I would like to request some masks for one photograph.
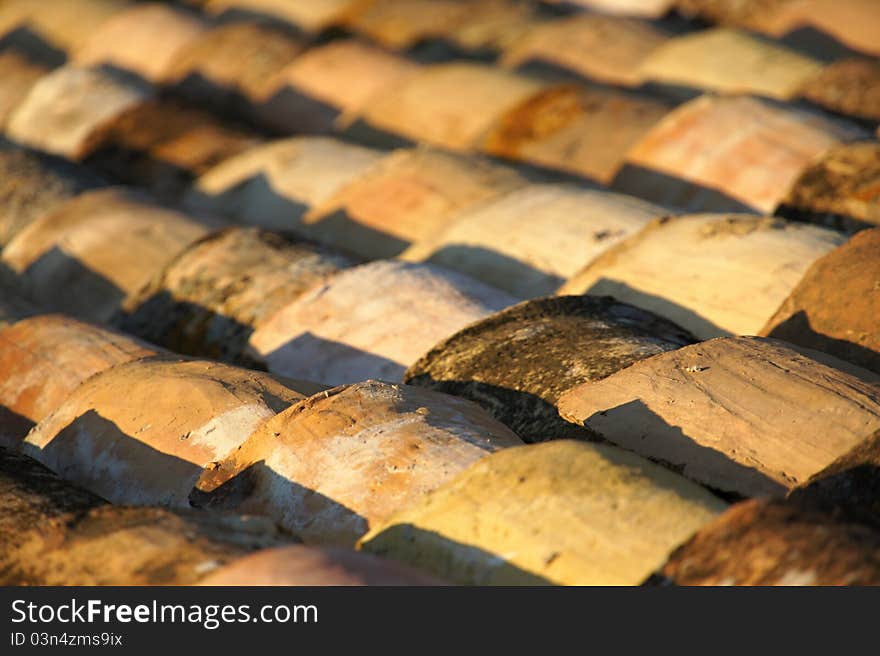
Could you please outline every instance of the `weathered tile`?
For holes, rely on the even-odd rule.
[[[282,69],[269,81],[263,94],[265,100],[255,109],[260,121],[276,129],[292,132],[324,132],[344,129],[358,118],[363,109],[386,90],[402,83],[405,79],[418,73],[421,68],[416,63],[370,44],[353,39],[341,39],[314,46],[303,53]]]
[[[880,467],[880,430],[868,438],[862,441],[803,483],[789,492],[787,499],[800,504],[841,515],[859,522],[870,524],[876,528],[880,527],[880,477],[877,472]]]
[[[333,278],[290,303],[254,331],[249,342],[254,356],[263,359],[270,371],[293,377],[334,385],[357,382],[369,378],[399,380],[406,368],[438,341],[471,323],[516,302],[515,298],[461,274],[429,265],[378,261],[342,271]]]
[[[390,48],[405,49],[431,39],[440,39],[468,50],[496,49],[520,36],[530,28],[535,10],[531,3],[520,0],[485,0],[475,3],[468,0],[371,0],[356,7],[342,23],[349,29],[358,32]]]
[[[190,499],[198,507],[223,508],[269,516],[313,544],[351,544],[377,522],[381,522],[400,507],[419,499],[483,456],[502,448],[521,444],[519,438],[472,403],[426,390],[405,386],[369,381],[313,395],[269,421],[238,449],[204,473]]]
[[[621,85],[638,85],[643,81],[639,70],[642,63],[657,48],[667,41],[668,34],[644,21],[593,13],[583,13],[538,24],[521,38],[515,41],[504,53],[502,63],[506,66],[519,66],[533,62],[547,63],[572,71],[586,78]]]
[[[880,244],[880,229],[872,229],[857,234],[846,243],[813,263],[800,282],[765,325],[760,334],[828,353],[880,374]]]
[[[237,13],[250,14],[272,18],[290,23],[303,31],[319,31],[342,21],[345,15],[355,7],[363,2],[363,0],[296,0],[292,2],[288,0],[204,0],[204,9],[211,14]]]
[[[212,572],[258,548],[273,547],[291,542],[294,538],[281,531],[270,521],[260,518],[189,512],[174,513],[164,509],[111,506],[98,497],[62,480],[30,458],[0,449],[0,525],[0,583],[7,585],[73,586],[80,585],[192,585]]]
[[[548,0],[553,3],[573,4],[599,12],[639,16],[647,18],[657,18],[663,15],[672,7],[675,0]]]
[[[404,377],[405,382],[469,399],[481,405],[528,443],[570,437],[595,440],[595,434],[562,421],[555,406],[561,395],[584,382],[602,379],[640,360],[693,343],[693,337],[681,328],[648,312],[616,301],[609,297],[571,296],[540,299],[519,304],[473,324],[438,344],[408,369]]]
[[[530,184],[463,211],[447,228],[435,236],[415,243],[400,256],[407,261],[426,261],[461,272],[518,296],[526,298],[551,294],[566,280],[610,247],[644,227],[649,221],[665,213],[660,207],[627,196],[563,185]]]
[[[176,255],[220,223],[203,222],[193,217],[157,204],[142,194],[120,188],[109,188],[85,193],[56,207],[52,212],[43,215],[18,233],[3,250],[2,261],[19,275],[23,291],[34,300],[50,309],[62,311],[87,320],[106,321],[120,306],[126,296],[137,291],[151,279],[154,274]]]
[[[349,250],[367,258],[389,257],[400,254],[409,244],[435,236],[453,222],[458,213],[490,200],[525,184],[524,180],[512,170],[477,157],[453,154],[426,148],[398,150],[384,158],[340,188],[330,197],[309,212],[299,230],[308,237]]]
[[[382,96],[369,103],[364,111],[364,119],[373,126],[409,138],[456,150],[467,150],[473,148],[496,122],[546,88],[546,83],[484,65],[462,62],[425,66],[420,72],[385,90]]]
[[[781,99],[791,99],[806,81],[821,71],[822,63],[787,48],[730,28],[718,28],[704,30],[670,39],[651,53],[643,62],[640,69],[642,79],[728,93],[747,93]]]
[[[672,472],[613,446],[566,441],[507,449],[484,458],[418,502],[405,507],[362,539],[361,549],[408,563],[456,583],[483,585],[639,585],[666,559],[671,551],[726,508],[724,503],[703,489]]]
[[[763,338],[736,337],[716,339],[644,360],[605,379],[574,388],[559,398],[560,415],[592,430],[613,443],[669,465],[709,487],[746,496],[779,495],[800,484],[880,429],[880,376],[822,353]]]
[[[25,99],[36,82],[64,61],[64,54],[41,42],[39,38],[27,31],[19,29],[0,37],[0,128],[4,128],[9,118],[21,102]]]
[[[72,54],[72,61],[83,67],[108,65],[132,72],[152,82],[162,82],[166,70],[172,65],[182,48],[199,38],[207,28],[207,23],[192,13],[167,4],[143,3],[118,12],[102,23]]]
[[[845,229],[857,229],[880,224],[880,144],[876,141],[863,141],[835,146],[810,164],[793,184],[779,209],[778,213],[795,218]]]
[[[0,7],[0,33],[4,34],[14,29],[23,27],[35,33],[52,45],[69,53],[75,50],[109,19],[132,6],[130,0],[78,0],[74,2],[67,0],[5,0]]]
[[[297,297],[353,263],[349,258],[306,242],[291,240],[279,234],[251,228],[230,228],[210,235],[192,245],[162,269],[149,284],[127,299],[115,323],[123,330],[181,353],[206,357],[248,366],[253,364],[245,354],[249,336],[256,328]]]
[[[614,182],[614,188],[666,205],[692,211],[726,211],[749,208],[771,213],[783,199],[788,189],[813,160],[838,143],[860,138],[865,134],[854,126],[835,122],[818,115],[747,97],[724,97],[702,96],[678,108],[666,116],[636,144],[627,157],[631,170],[624,169]]]
[[[296,385],[304,394],[264,374],[208,361],[159,360],[124,363],[101,372],[77,388],[64,403],[29,433],[21,450],[66,478],[116,504],[163,505],[188,509],[188,494],[206,466],[225,457],[269,418],[321,388],[310,383]]]
[[[758,29],[778,38],[803,29],[811,29],[832,37],[852,49],[874,56],[880,55],[880,39],[876,38],[880,30],[880,4],[872,0],[793,0],[780,4],[776,10],[762,14],[757,23]]]
[[[702,338],[733,334],[757,334],[815,261],[844,242],[844,235],[827,229],[773,218],[744,215],[704,214],[657,219],[638,233],[606,251],[567,281],[557,292],[563,294],[606,294],[666,317]]]
[[[603,185],[611,183],[626,160],[627,154],[671,109],[667,103],[653,98],[612,90],[565,85],[550,88],[509,111],[494,124],[479,146],[488,153],[588,178]]]
[[[837,61],[827,65],[816,75],[805,82],[798,93],[804,98],[826,109],[857,118],[880,123],[880,62],[874,59],[849,58]]]
[[[234,22],[211,28],[179,50],[172,64],[165,70],[163,81],[173,88],[175,92],[207,106],[213,110],[250,118],[254,112],[254,105],[264,100],[271,77],[293,60],[305,47],[305,42],[274,27],[256,22]]]
[[[41,421],[63,403],[77,387],[92,376],[116,365],[157,355],[162,350],[122,334],[60,315],[49,314],[30,317],[0,328],[0,416],[5,417],[0,424],[0,446],[16,448],[23,439],[31,426]]]
[[[4,141],[0,146],[0,245],[5,245],[33,221],[57,208],[67,201],[88,190],[99,188],[107,183],[86,168],[73,165],[61,159],[16,147]]]
[[[382,153],[334,139],[323,137],[292,137],[249,149],[219,164],[200,177],[184,197],[184,205],[196,211],[204,211],[233,218],[240,222],[276,230],[295,231],[302,226],[304,215],[311,209],[328,199],[347,183],[361,175],[382,157]]]
[[[767,16],[771,16],[786,4],[794,0],[674,0],[676,10],[689,17],[697,17],[710,22],[744,27],[757,30],[761,23]]]
[[[99,142],[104,129],[123,114],[136,108],[154,97],[154,88],[138,80],[105,70],[65,65],[39,79],[31,88],[27,96],[12,113],[7,122],[7,135],[21,144],[78,161],[90,154]]]
[[[833,514],[818,511],[777,500],[762,499],[744,502],[734,506],[675,552],[659,573],[663,579],[678,585],[770,585],[789,586],[880,585],[880,533],[873,528]]]
[[[92,152],[84,161],[86,165],[126,183],[145,187],[162,199],[176,202],[196,177],[218,164],[260,143],[260,136],[247,128],[221,121],[211,114],[176,100],[164,99],[144,103],[119,116],[105,127]]]

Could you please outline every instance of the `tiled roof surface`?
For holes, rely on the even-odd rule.
[[[154,584],[880,584],[880,473],[880,3],[868,0],[254,0],[0,0],[0,584]]]

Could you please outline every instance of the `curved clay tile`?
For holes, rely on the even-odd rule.
[[[212,14],[239,14],[270,18],[290,23],[298,29],[309,32],[317,32],[341,22],[346,15],[360,5],[369,4],[373,0],[207,0],[203,0],[204,10]]]
[[[5,245],[33,221],[57,208],[80,193],[106,185],[104,181],[86,168],[74,165],[64,160],[14,146],[7,142],[0,142],[0,245]]]
[[[100,142],[104,129],[123,114],[150,100],[154,94],[152,87],[138,80],[109,71],[65,65],[38,80],[31,88],[27,96],[8,119],[7,130],[9,137],[22,144],[78,161],[89,155]]]
[[[19,274],[23,292],[50,309],[62,311],[87,320],[106,321],[119,307],[126,296],[141,289],[163,265],[209,230],[209,226],[188,215],[158,205],[140,194],[119,187],[85,193],[59,206],[52,212],[44,215],[19,232],[2,252],[2,261]]]
[[[78,386],[95,374],[118,364],[156,356],[162,350],[130,337],[60,315],[49,314],[26,318],[0,329],[0,415],[11,415],[19,421],[0,421],[0,446],[15,448],[21,442],[30,426],[42,420],[63,403]]]
[[[793,0],[674,0],[675,8],[678,12],[688,17],[696,17],[708,22],[744,27],[753,30],[758,29],[762,21]]]
[[[73,3],[69,0],[4,0],[0,9],[0,32],[4,33],[17,28],[23,27],[36,34],[50,45],[68,53],[72,53],[109,19],[131,7],[133,3],[128,0],[77,0]]]
[[[72,60],[80,66],[108,65],[132,72],[152,82],[161,82],[166,70],[175,60],[180,50],[200,36],[207,28],[206,23],[190,12],[166,4],[154,3],[141,3],[119,12],[104,22],[73,54]]]
[[[417,242],[400,256],[407,261],[425,261],[458,271],[523,298],[552,294],[560,284],[613,245],[633,234],[664,213],[661,208],[628,196],[561,185],[530,184],[463,211],[446,229],[433,237]]]
[[[452,154],[428,148],[398,150],[385,157],[341,188],[332,196],[308,213],[300,230],[306,236],[356,253],[367,258],[389,257],[399,254],[411,243],[433,237],[449,225],[459,213],[525,184],[524,180],[509,168],[491,163],[479,157]]]
[[[155,360],[121,364],[101,372],[78,387],[65,402],[30,432],[22,446],[22,451],[72,481],[115,503],[142,505],[158,504],[188,509],[188,494],[206,466],[225,457],[270,417],[307,396],[265,374],[206,361]],[[296,385],[308,395],[321,387],[310,384]]]
[[[702,338],[733,334],[755,335],[797,284],[813,262],[846,241],[842,234],[823,228],[767,217],[740,215],[705,214],[664,218],[654,221],[640,232],[600,255],[559,289],[560,294],[607,294],[670,319]]]
[[[378,261],[342,271],[328,281],[293,301],[260,326],[250,337],[250,346],[255,356],[263,360],[270,371],[293,377],[334,385],[357,382],[369,378],[399,380],[406,368],[438,341],[471,323],[516,302],[514,298],[463,275],[432,266],[388,261]]]
[[[480,460],[451,481],[403,509],[362,539],[361,549],[407,563],[460,585],[638,585],[666,560],[670,552],[725,509],[725,504],[702,488],[672,472],[616,447],[565,441],[507,449]]]
[[[371,0],[354,11],[345,21],[345,26],[389,48],[402,49],[408,48],[423,40],[441,37],[469,18],[469,13],[479,12],[479,8],[470,3],[459,0]]]
[[[862,441],[788,494],[787,499],[796,503],[816,509],[828,511],[871,525],[876,528],[880,527],[880,478],[876,475],[880,464],[880,430]]]
[[[345,27],[387,47],[400,50],[409,48],[432,39],[440,39],[468,50],[495,49],[525,33],[532,25],[535,9],[530,3],[519,0],[486,0],[476,3],[465,0],[369,0],[351,12],[343,22]]]
[[[758,23],[758,29],[779,38],[805,28],[814,30],[832,37],[846,46],[872,56],[880,56],[880,40],[876,37],[880,30],[880,5],[874,0],[791,0],[782,3],[776,11],[767,12]]]
[[[399,84],[409,77],[419,72],[420,66],[414,62],[356,39],[339,39],[315,46],[307,50],[282,69],[268,82],[264,95],[266,99],[256,110],[261,121],[273,128],[289,132],[324,132],[345,128],[358,118],[364,108],[387,89]]]
[[[760,334],[828,353],[880,374],[880,327],[877,322],[880,312],[880,228],[861,232],[844,244],[815,262],[774,315],[767,322]]]
[[[517,437],[470,402],[414,387],[369,381],[317,394],[273,418],[228,457],[205,472],[191,498],[194,505],[270,516],[309,543],[351,545],[374,524],[383,521],[399,508],[415,501],[488,453],[521,443]]]
[[[244,127],[218,120],[214,115],[173,99],[165,99],[146,102],[119,116],[105,127],[99,142],[85,164],[121,181],[145,187],[161,198],[177,200],[194,178],[229,158],[259,144],[261,140],[258,134]]]
[[[547,83],[476,63],[457,62],[426,66],[418,74],[406,77],[403,81],[386,89],[384,93],[368,104],[363,114],[367,123],[391,133],[455,150],[467,150],[475,147],[496,122],[547,87]]]
[[[857,118],[880,123],[880,60],[865,58],[850,58],[836,61],[827,65],[813,77],[806,81],[799,91],[800,96],[825,109]]]
[[[41,41],[38,37],[24,29],[17,29],[0,37],[0,128],[4,129],[9,118],[20,103],[25,99],[36,82],[55,68],[63,63],[64,55]]]
[[[569,437],[592,439],[595,435],[566,423],[559,417],[556,405],[562,393],[583,383],[604,378],[640,360],[693,343],[693,337],[681,328],[650,313],[607,297],[573,296],[540,299],[521,303],[468,326],[435,346],[406,371],[404,382],[467,398],[479,404],[529,443]]]
[[[244,353],[250,333],[290,302],[352,263],[349,258],[306,242],[290,240],[279,234],[250,228],[231,228],[213,233],[193,244],[162,269],[147,286],[126,300],[122,314],[115,321],[121,329],[180,353],[195,355],[246,365],[250,363]]]
[[[485,0],[477,4],[465,0],[461,0],[468,6],[468,13],[463,20],[452,26],[441,35],[442,39],[457,48],[478,53],[488,52],[492,54],[500,52],[523,37],[536,27],[540,10],[530,0]]]
[[[592,13],[582,13],[538,24],[521,38],[513,42],[503,55],[502,62],[504,66],[515,67],[538,62],[552,65],[568,70],[586,78],[619,85],[634,86],[643,82],[639,70],[643,61],[669,38],[665,32],[644,21]]]
[[[850,520],[845,516],[819,511],[788,502],[761,499],[739,503],[697,533],[691,540],[675,551],[659,572],[660,576],[670,583],[680,585],[756,585],[803,586],[880,585],[880,533],[873,527]]]
[[[184,198],[184,204],[192,209],[234,218],[239,222],[282,231],[294,231],[301,227],[303,216],[311,209],[328,199],[347,183],[361,175],[382,157],[383,153],[332,138],[303,136],[274,141],[249,149],[212,168],[197,180]]]
[[[213,27],[179,50],[173,63],[165,70],[163,81],[176,92],[213,110],[251,117],[255,103],[263,101],[268,81],[303,50],[305,42],[271,26],[254,22],[235,22]]]
[[[880,376],[822,353],[765,338],[736,337],[715,339],[647,359],[602,380],[572,388],[558,400],[560,415],[599,434],[608,441],[675,468],[686,476],[713,488],[745,496],[780,495],[799,485],[880,429]]]
[[[187,512],[175,513],[162,509],[111,506],[101,499],[59,478],[32,459],[0,449],[0,504],[4,509],[0,519],[0,583],[7,585],[69,586],[74,585],[191,585],[256,549],[283,545],[294,540],[266,519],[230,515]]]
[[[485,152],[506,158],[586,177],[604,185],[609,184],[623,165],[629,150],[643,138],[671,109],[667,103],[646,96],[606,89],[564,85],[550,88],[509,111],[492,126],[479,146]]]
[[[880,144],[876,141],[865,141],[835,146],[813,162],[792,185],[778,212],[786,216],[847,229],[859,229],[880,224]]]
[[[587,9],[614,14],[620,14],[638,16],[649,18],[658,18],[664,15],[674,4],[676,0],[549,0],[549,2],[556,3],[573,4]]]
[[[641,79],[727,93],[747,93],[781,99],[790,99],[799,91],[800,87],[821,70],[822,63],[783,46],[767,42],[742,31],[728,28],[714,28],[700,31],[672,38],[648,55],[639,68]]]
[[[813,160],[838,143],[857,139],[864,133],[853,126],[834,122],[819,115],[748,97],[724,97],[702,96],[681,106],[666,116],[633,147],[626,158],[628,164],[615,179],[614,186],[617,190],[643,197],[668,206],[697,211],[727,211],[750,208],[769,213],[782,201],[789,187]]]

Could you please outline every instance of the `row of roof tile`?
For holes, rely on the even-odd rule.
[[[471,154],[478,151],[602,178],[584,167],[606,167],[605,184],[674,206],[718,210],[707,186],[755,209],[784,211],[852,230],[875,222],[876,202],[865,196],[878,148],[860,128],[761,99],[701,97],[670,112],[658,110],[601,164],[571,155],[586,129],[590,92],[620,112],[609,92],[564,86],[474,63],[429,66],[349,40],[290,47],[292,35],[252,23],[213,26],[166,8],[97,3],[82,14],[111,33],[132,34],[131,16],[153,16],[153,30],[170,30],[181,45],[173,63],[149,61],[107,39],[91,44],[67,30],[62,14],[30,17],[82,62],[11,77],[5,133],[16,141],[85,163],[79,166],[6,143],[0,153],[4,282],[0,352],[3,446],[21,451],[118,506],[111,508],[51,477],[31,461],[4,452],[0,492],[31,514],[0,516],[11,527],[1,553],[11,582],[301,582],[324,566],[345,572],[319,581],[427,583],[429,579],[353,552],[286,547],[239,560],[249,550],[294,542],[352,547],[402,561],[444,580],[465,583],[642,583],[655,572],[674,582],[876,583],[876,536],[872,490],[880,412],[877,318],[880,230],[867,230],[850,239],[833,229],[750,215],[674,215],[645,201],[507,167]],[[369,91],[310,125],[301,96],[316,93],[290,72],[311,52],[342,52],[339,79],[382,81],[349,64],[366,52],[404,74]],[[364,125],[464,153],[416,147],[388,153],[324,136],[269,140],[265,128],[328,131],[354,138]],[[89,572],[88,560],[126,540],[140,546],[99,576]],[[64,517],[66,556],[23,519]],[[130,189],[110,188],[91,168],[150,188],[175,207]],[[263,82],[277,75],[300,96],[263,103]],[[379,24],[401,3],[370,2],[350,15]],[[171,541],[162,567],[147,571],[138,564],[153,557],[146,534]],[[266,516],[280,525],[248,529],[236,512]],[[107,62],[137,72],[142,80],[91,66]],[[659,184],[639,168],[670,175],[680,185]],[[266,370],[270,373],[176,355],[172,351]],[[272,12],[272,5],[239,3],[232,8]],[[16,3],[0,5],[0,17],[14,15]],[[108,322],[133,336],[82,321]],[[759,494],[771,500],[725,504]],[[310,2],[295,5],[306,24]],[[788,340],[736,337],[755,332]],[[195,531],[202,541],[174,541]],[[186,72],[165,78],[164,65]],[[52,553],[37,568],[34,553]]]

